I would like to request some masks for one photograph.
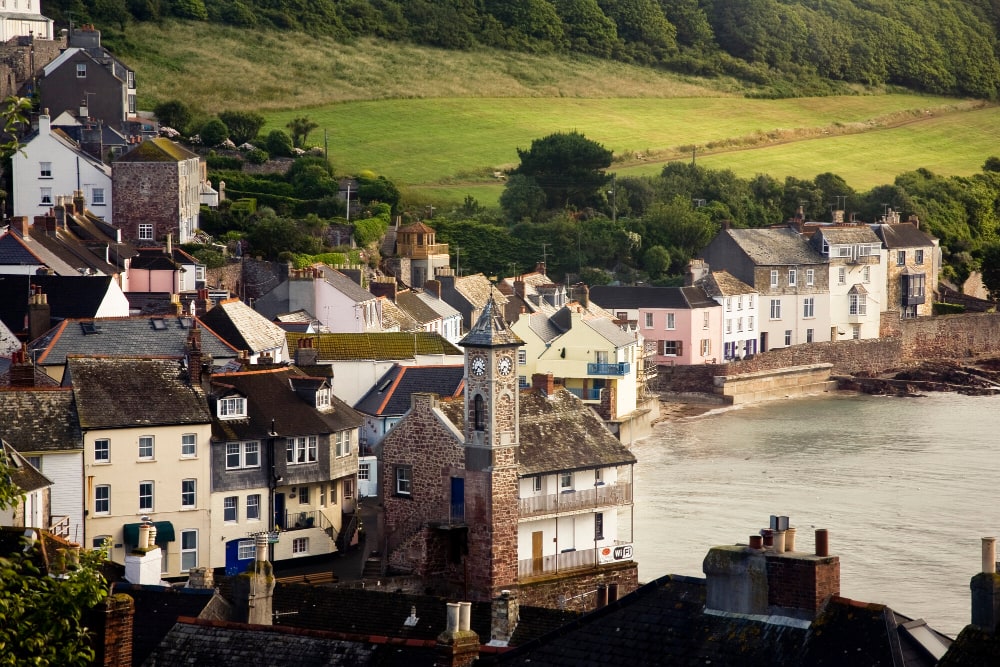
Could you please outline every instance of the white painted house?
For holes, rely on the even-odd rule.
[[[15,153],[12,158],[13,182],[13,215],[31,218],[48,214],[60,196],[72,197],[76,191],[82,191],[86,209],[107,222],[112,222],[111,191],[112,186],[111,167],[80,149],[79,145],[60,130],[52,128],[49,115],[41,114],[38,121],[38,131],[27,140],[21,151]]]
[[[15,37],[25,37],[32,36],[36,39],[43,40],[51,40],[55,39],[54,21],[41,14],[41,0],[4,0],[0,5],[0,41],[6,42]]]

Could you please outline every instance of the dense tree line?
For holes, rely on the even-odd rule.
[[[927,92],[993,98],[1000,89],[1000,61],[997,44],[1000,10],[994,0],[93,0],[48,0],[45,13],[61,23],[92,20],[105,27],[126,30],[129,21],[155,21],[171,17],[241,26],[299,30],[348,40],[358,36],[372,36],[454,49],[469,49],[481,46],[536,52],[576,52],[703,75],[728,75],[759,84],[766,95],[796,95],[836,90],[838,84],[897,85]]]

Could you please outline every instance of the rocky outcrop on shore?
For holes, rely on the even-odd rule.
[[[956,392],[965,395],[990,395],[1000,392],[1000,358],[971,361],[925,361],[914,367],[873,376],[857,375],[835,377],[839,389],[850,390],[877,395],[889,395],[906,397],[919,396],[924,393],[936,391]]]

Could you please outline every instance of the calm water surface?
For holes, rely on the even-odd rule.
[[[656,426],[652,436],[632,445],[637,458],[634,544],[642,582],[670,573],[702,576],[702,560],[711,546],[743,542],[768,524],[770,514],[788,515],[797,530],[797,550],[813,550],[813,528],[829,529],[831,554],[841,557],[841,595],[857,600],[884,603],[906,616],[924,619],[941,632],[954,636],[970,621],[970,578],[981,569],[981,536],[1000,536],[1000,505],[997,442],[1000,431],[1000,397],[966,397],[948,393],[913,399],[860,396],[827,396],[732,409]]]

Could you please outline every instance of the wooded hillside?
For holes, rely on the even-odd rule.
[[[240,26],[299,30],[349,40],[365,35],[465,51],[482,46],[540,53],[582,53],[702,76],[727,75],[757,85],[769,96],[813,95],[841,91],[848,85],[897,85],[928,93],[994,98],[1000,90],[1000,62],[996,39],[1000,7],[990,0],[93,0],[47,0],[43,10],[61,25],[91,21],[103,28],[126,32],[131,21],[154,21],[172,17]]]

